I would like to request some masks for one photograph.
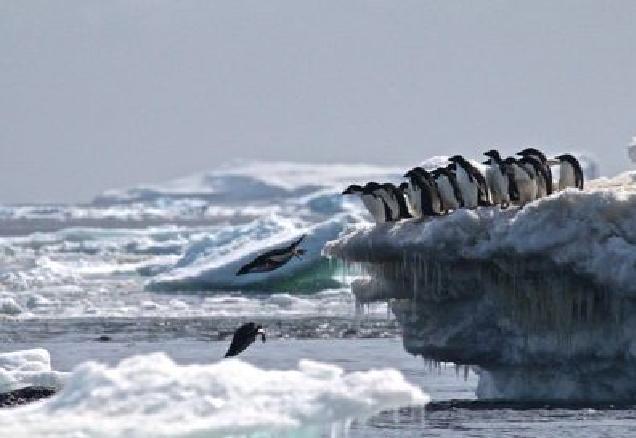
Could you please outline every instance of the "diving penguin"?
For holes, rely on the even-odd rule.
[[[295,256],[299,258],[305,253],[305,250],[298,248],[298,246],[306,236],[304,235],[287,247],[278,249],[271,250],[257,257],[252,261],[242,267],[236,274],[237,276],[254,273],[260,273],[272,271],[279,268],[287,263]]]
[[[241,326],[235,331],[229,348],[224,357],[230,357],[235,356],[242,352],[250,345],[255,342],[257,336],[261,335],[262,342],[265,343],[266,339],[265,332],[261,325],[257,325],[252,321]]]

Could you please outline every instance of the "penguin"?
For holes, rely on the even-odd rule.
[[[365,185],[364,189],[369,191],[374,196],[378,199],[379,205],[379,217],[378,223],[393,222],[397,209],[397,201],[394,202],[389,194],[383,186],[376,182],[370,182]]]
[[[486,170],[486,179],[491,198],[492,204],[499,205],[504,209],[508,207],[510,203],[509,184],[508,173],[507,175],[506,167],[498,151],[493,149],[491,149],[483,154],[491,158],[482,164],[484,164],[488,166]]]
[[[266,343],[266,337],[265,332],[261,325],[257,325],[252,321],[241,326],[235,331],[230,345],[224,357],[230,357],[238,355],[253,343],[254,343],[258,335],[261,335],[262,342]]]
[[[472,166],[465,158],[459,155],[455,155],[448,160],[455,164],[455,173],[457,181],[461,191],[464,202],[464,207],[469,208],[475,208],[479,205],[480,193],[480,189],[479,184],[475,178]]]
[[[559,189],[563,190],[568,187],[574,187],[583,190],[584,186],[584,177],[582,169],[578,160],[573,156],[569,154],[563,154],[555,157],[555,159],[559,161],[560,167]]]
[[[451,210],[456,210],[462,207],[463,201],[456,179],[455,174],[447,169],[445,166],[441,168],[438,168],[432,171],[431,174],[436,182],[442,203],[442,212],[447,213]]]
[[[355,194],[359,196],[367,210],[369,211],[376,223],[383,223],[385,220],[385,208],[384,201],[374,194],[369,186],[362,187],[358,185],[351,185],[341,193],[344,195],[350,195]]]
[[[535,183],[535,199],[538,199],[547,196],[548,186],[548,179],[550,178],[546,173],[545,168],[539,160],[533,156],[529,155],[522,157],[518,162],[532,175]]]
[[[546,195],[548,196],[553,193],[553,178],[551,168],[549,163],[544,153],[535,148],[527,148],[517,153],[517,155],[524,157],[532,157],[536,159],[540,162],[543,169],[544,178],[546,183]]]
[[[289,262],[294,256],[300,258],[306,251],[297,247],[305,237],[303,234],[300,238],[287,247],[268,251],[258,256],[252,261],[240,268],[236,275],[237,276],[254,273],[260,273],[272,271],[281,267]]]
[[[409,179],[408,198],[414,213],[413,216],[418,217],[440,215],[442,211],[442,203],[435,180],[428,172],[420,167],[415,167],[408,172],[403,176]]]
[[[536,185],[530,173],[523,167],[518,162],[514,157],[509,157],[504,160],[509,178],[509,188],[511,200],[516,204],[522,206],[534,200],[536,195]]]
[[[403,182],[399,187],[387,182],[384,186],[386,190],[391,190],[398,204],[398,215],[396,220],[409,219],[413,217],[409,212],[404,195],[403,188],[409,185]]]

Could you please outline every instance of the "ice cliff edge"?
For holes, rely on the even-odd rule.
[[[404,344],[407,351],[431,359],[475,366],[480,374],[478,397],[485,398],[598,400],[636,400],[636,266],[636,172],[627,172],[614,178],[593,180],[585,192],[565,191],[534,202],[522,210],[490,208],[457,211],[445,217],[358,228],[325,245],[324,254],[360,266],[369,276],[352,284],[357,296],[364,300],[387,299],[404,327]]]

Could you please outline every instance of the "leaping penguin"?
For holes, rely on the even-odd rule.
[[[506,167],[498,151],[493,149],[491,149],[483,154],[491,158],[482,164],[488,165],[486,172],[486,180],[490,192],[492,204],[501,205],[503,209],[508,207],[510,203],[509,184],[509,178],[506,169]]]
[[[550,196],[553,192],[553,178],[551,168],[549,163],[544,153],[535,148],[527,148],[517,153],[517,155],[524,157],[532,157],[538,160],[541,164],[544,170],[545,177],[546,183],[546,195]]]
[[[568,187],[574,187],[583,190],[584,184],[584,177],[582,169],[578,160],[573,156],[569,154],[565,154],[554,157],[559,161],[560,167],[559,189],[563,190]]]
[[[239,327],[234,333],[232,341],[224,357],[230,357],[238,355],[246,349],[250,345],[255,342],[257,336],[261,335],[262,342],[266,343],[266,337],[265,332],[261,325],[257,325],[253,322],[249,322]]]
[[[300,258],[305,252],[305,250],[298,247],[305,237],[304,235],[287,247],[278,249],[271,250],[258,256],[252,261],[242,267],[235,275],[238,276],[254,273],[260,273],[272,271],[279,268],[289,262],[294,256]]]

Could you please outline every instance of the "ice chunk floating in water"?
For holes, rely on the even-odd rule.
[[[567,190],[527,205],[523,210],[488,208],[458,211],[445,217],[362,228],[325,245],[325,254],[361,265],[372,279],[356,283],[353,290],[365,299],[392,299],[392,309],[404,327],[404,343],[407,350],[434,360],[478,366],[480,373],[479,398],[636,400],[636,192],[636,171],[612,178],[591,181],[586,192]]]
[[[127,358],[114,368],[91,362],[81,365],[72,372],[63,390],[56,396],[39,404],[0,412],[0,427],[6,436],[53,437],[115,437],[200,436],[211,437],[234,436],[315,436],[319,436],[323,426],[371,415],[381,410],[410,405],[424,405],[430,398],[418,388],[408,383],[398,371],[388,369],[346,373],[340,367],[303,360],[295,370],[264,370],[236,359],[224,360],[215,364],[179,366],[163,353]]]
[[[43,349],[35,349],[4,353],[0,353],[0,393],[4,393],[28,386],[42,386],[60,388],[65,379],[66,373],[53,371],[51,368],[51,364],[49,352]]]

